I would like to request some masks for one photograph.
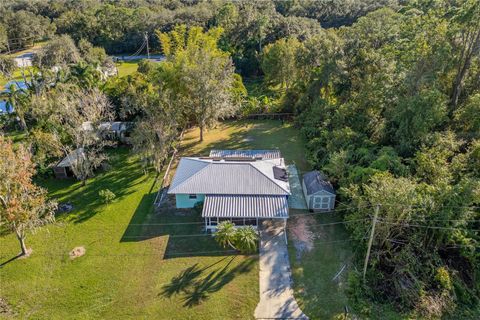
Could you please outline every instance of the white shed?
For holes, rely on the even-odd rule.
[[[318,171],[312,171],[303,175],[302,185],[305,198],[307,203],[308,209],[315,211],[329,211],[334,209],[335,203],[335,199],[336,195],[333,187],[329,181],[327,181],[324,175]]]

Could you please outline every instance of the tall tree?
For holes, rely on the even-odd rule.
[[[30,97],[26,90],[19,88],[17,84],[11,83],[9,87],[0,95],[6,98],[7,106],[18,118],[20,123],[21,128],[26,132],[28,132],[28,127],[26,121],[26,116],[31,106],[30,101]]]
[[[4,225],[10,228],[15,234],[20,244],[22,255],[29,255],[25,242],[27,232],[54,220],[53,214],[57,204],[46,199],[46,190],[37,186],[32,182],[32,178],[35,172],[31,156],[27,149],[22,144],[15,149],[12,142],[0,135],[0,225]]]
[[[274,43],[267,45],[264,49],[261,63],[262,69],[265,74],[265,79],[269,84],[278,85],[288,90],[296,80],[299,72],[296,61],[297,52],[301,49],[302,45],[296,38],[282,38]]]
[[[104,123],[111,121],[113,116],[112,107],[107,97],[102,93],[96,89],[81,89],[70,85],[58,88],[55,92],[49,93],[45,98],[44,116],[50,117],[47,122],[53,123],[47,129],[51,129],[56,136],[62,136],[63,149],[71,164],[72,170],[76,177],[85,185],[89,177],[93,176],[95,170],[107,157],[104,152],[105,147],[113,143],[104,137],[108,128]]]
[[[193,27],[189,29],[184,25],[180,25],[169,33],[157,33],[162,45],[163,52],[167,57],[167,61],[161,64],[159,76],[161,80],[174,92],[176,97],[181,97],[184,104],[184,110],[185,118],[199,126],[200,130],[200,141],[203,141],[204,131],[215,123],[218,119],[233,115],[239,108],[233,89],[236,82],[233,65],[229,55],[218,48],[217,44],[222,33],[222,29],[214,28],[205,32],[199,27]]]
[[[459,2],[461,5],[456,9],[456,13],[453,19],[455,31],[454,36],[454,42],[456,45],[458,50],[458,54],[456,58],[456,75],[453,82],[451,97],[451,106],[452,112],[456,109],[464,86],[464,80],[470,70],[473,59],[478,56],[480,49],[480,3],[475,0],[464,0]]]
[[[77,63],[82,59],[75,44],[69,35],[62,35],[55,38],[51,40],[37,52],[34,60],[35,64],[41,67],[49,68],[56,67],[64,67],[67,65]]]

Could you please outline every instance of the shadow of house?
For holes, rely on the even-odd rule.
[[[164,255],[164,259],[180,257],[201,256],[218,256],[233,255],[235,251],[221,249],[213,238],[211,234],[205,233],[204,227],[204,222],[201,217],[201,213],[193,209],[179,209],[175,208],[175,198],[169,195],[161,208],[155,208],[153,212],[151,207],[155,197],[155,192],[144,196],[140,202],[119,242],[136,242],[153,240],[162,238],[166,241]]]
[[[201,268],[196,264],[182,271],[176,276],[172,278],[171,282],[165,285],[159,295],[170,298],[177,295],[181,295],[181,301],[183,301],[183,306],[188,307],[192,307],[200,304],[204,301],[208,299],[210,295],[222,289],[227,284],[232,281],[237,274],[249,272],[255,264],[255,259],[251,258],[243,261],[233,267],[229,267],[237,257],[225,257],[208,266]],[[220,264],[227,260],[226,264],[215,269],[213,267]]]

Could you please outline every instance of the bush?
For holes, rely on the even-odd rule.
[[[201,214],[203,210],[203,204],[205,203],[201,202],[197,202],[197,204],[196,202],[193,208],[194,210],[197,214]]]
[[[101,189],[98,194],[101,199],[103,203],[108,204],[112,202],[116,197],[116,196],[113,192],[108,189]]]
[[[439,267],[436,271],[435,279],[442,289],[445,289],[450,291],[452,288],[452,284],[450,276],[448,270],[444,267]]]

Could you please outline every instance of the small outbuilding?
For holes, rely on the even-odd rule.
[[[77,161],[78,157],[83,156],[83,148],[79,148],[71,152],[53,167],[54,174],[57,179],[64,179],[69,178],[74,176],[73,170],[72,169],[72,165],[75,165],[76,161]]]
[[[334,210],[336,193],[332,185],[321,172],[317,171],[312,171],[303,175],[302,185],[305,198],[309,210],[316,211],[329,211]]]

